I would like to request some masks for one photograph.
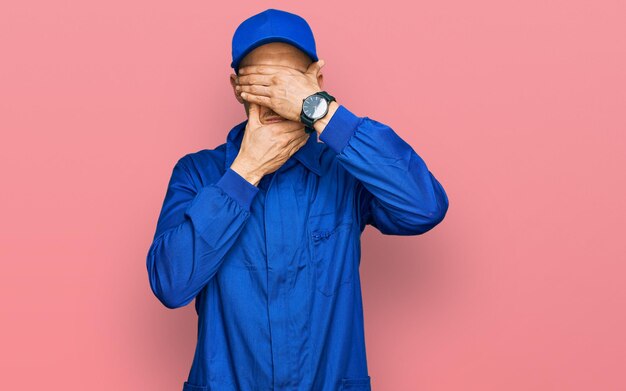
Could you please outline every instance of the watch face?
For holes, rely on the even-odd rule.
[[[326,113],[328,106],[328,104],[326,100],[320,96],[316,95],[313,95],[304,100],[303,107],[304,114],[313,119],[318,119],[322,117]]]

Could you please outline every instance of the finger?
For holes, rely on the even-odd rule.
[[[260,126],[261,125],[260,120],[260,109],[258,104],[254,103],[250,103],[249,108],[249,113],[248,118],[249,116],[249,122],[256,127]]]
[[[286,120],[288,121],[279,122],[277,122],[286,128],[284,129],[291,130],[296,130],[300,129],[304,130],[304,125],[302,122],[294,121]]]
[[[325,64],[325,61],[322,59],[318,60],[318,61],[311,63],[307,69],[306,73],[309,74],[317,76],[319,73],[321,69]]]
[[[283,72],[286,70],[283,68],[288,68],[288,67],[276,65],[271,66],[269,65],[252,65],[244,67],[239,69],[239,75],[257,74],[261,74],[270,75],[279,72]]]
[[[280,130],[288,133],[293,132],[300,130],[304,130],[304,125],[301,123],[296,121],[286,120],[288,121],[284,121],[276,123],[275,124]]]
[[[271,108],[271,101],[269,97],[265,96],[255,95],[250,93],[242,92],[241,95],[242,99],[243,99],[251,103],[255,103],[259,105]]]
[[[296,152],[300,148],[307,142],[309,135],[305,133],[304,134],[293,138],[288,144],[289,148],[290,146],[290,154],[291,155]]]
[[[308,134],[303,131],[301,133],[297,133],[298,128],[297,130],[296,128],[296,133],[293,133],[293,131],[285,132],[283,133],[289,133],[289,139],[286,144],[286,146],[290,146],[299,144],[300,141],[304,138],[308,137]],[[299,129],[302,130],[302,129],[303,128]]]
[[[268,86],[272,84],[272,80],[273,76],[271,75],[255,74],[249,74],[251,75],[241,76],[238,79],[238,85],[263,85]]]
[[[297,121],[287,120],[286,120],[279,122],[271,123],[265,126],[267,126],[274,127],[282,132],[286,132],[287,133],[299,130],[300,129],[304,129],[304,125],[301,123]]]
[[[257,74],[268,75],[272,75],[277,73],[300,74],[305,72],[290,66],[282,65],[252,65],[240,68],[238,76],[245,75]]]
[[[265,96],[271,96],[271,88],[266,86],[250,85],[245,85],[241,86],[237,86],[236,88],[238,92],[239,91],[249,93],[256,95]]]

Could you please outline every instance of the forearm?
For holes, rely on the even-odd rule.
[[[152,291],[167,308],[177,308],[189,303],[217,272],[223,261],[225,255],[236,241],[250,215],[250,204],[259,190],[232,170],[227,170],[219,180],[202,188],[197,192],[190,185],[185,171],[179,162],[174,170],[159,219],[156,233],[147,255],[147,267]]]
[[[337,155],[338,160],[344,168],[362,183],[366,190],[365,195],[371,195],[367,201],[370,206],[369,220],[385,233],[406,235],[423,233],[432,228],[442,220],[448,208],[447,196],[441,185],[432,174],[421,157],[388,126],[367,117],[358,117],[342,106],[336,108],[330,120],[325,124],[319,139],[327,144]]]

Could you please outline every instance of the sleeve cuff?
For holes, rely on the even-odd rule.
[[[337,153],[341,153],[354,133],[361,120],[361,118],[357,116],[347,109],[341,104],[337,109],[324,129],[321,133],[319,139],[326,144]]]
[[[252,201],[259,190],[259,188],[255,186],[229,167],[220,179],[216,182],[216,186],[220,187],[223,191],[235,200],[245,209],[249,211]]]

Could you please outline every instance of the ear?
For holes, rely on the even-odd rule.
[[[321,89],[324,90],[323,83],[323,74],[321,73],[319,73],[317,77],[318,84]]]
[[[239,92],[237,91],[236,90],[237,80],[238,76],[234,73],[230,75],[230,83],[233,89],[233,91],[238,102],[242,104],[244,103],[244,101],[241,97]]]

